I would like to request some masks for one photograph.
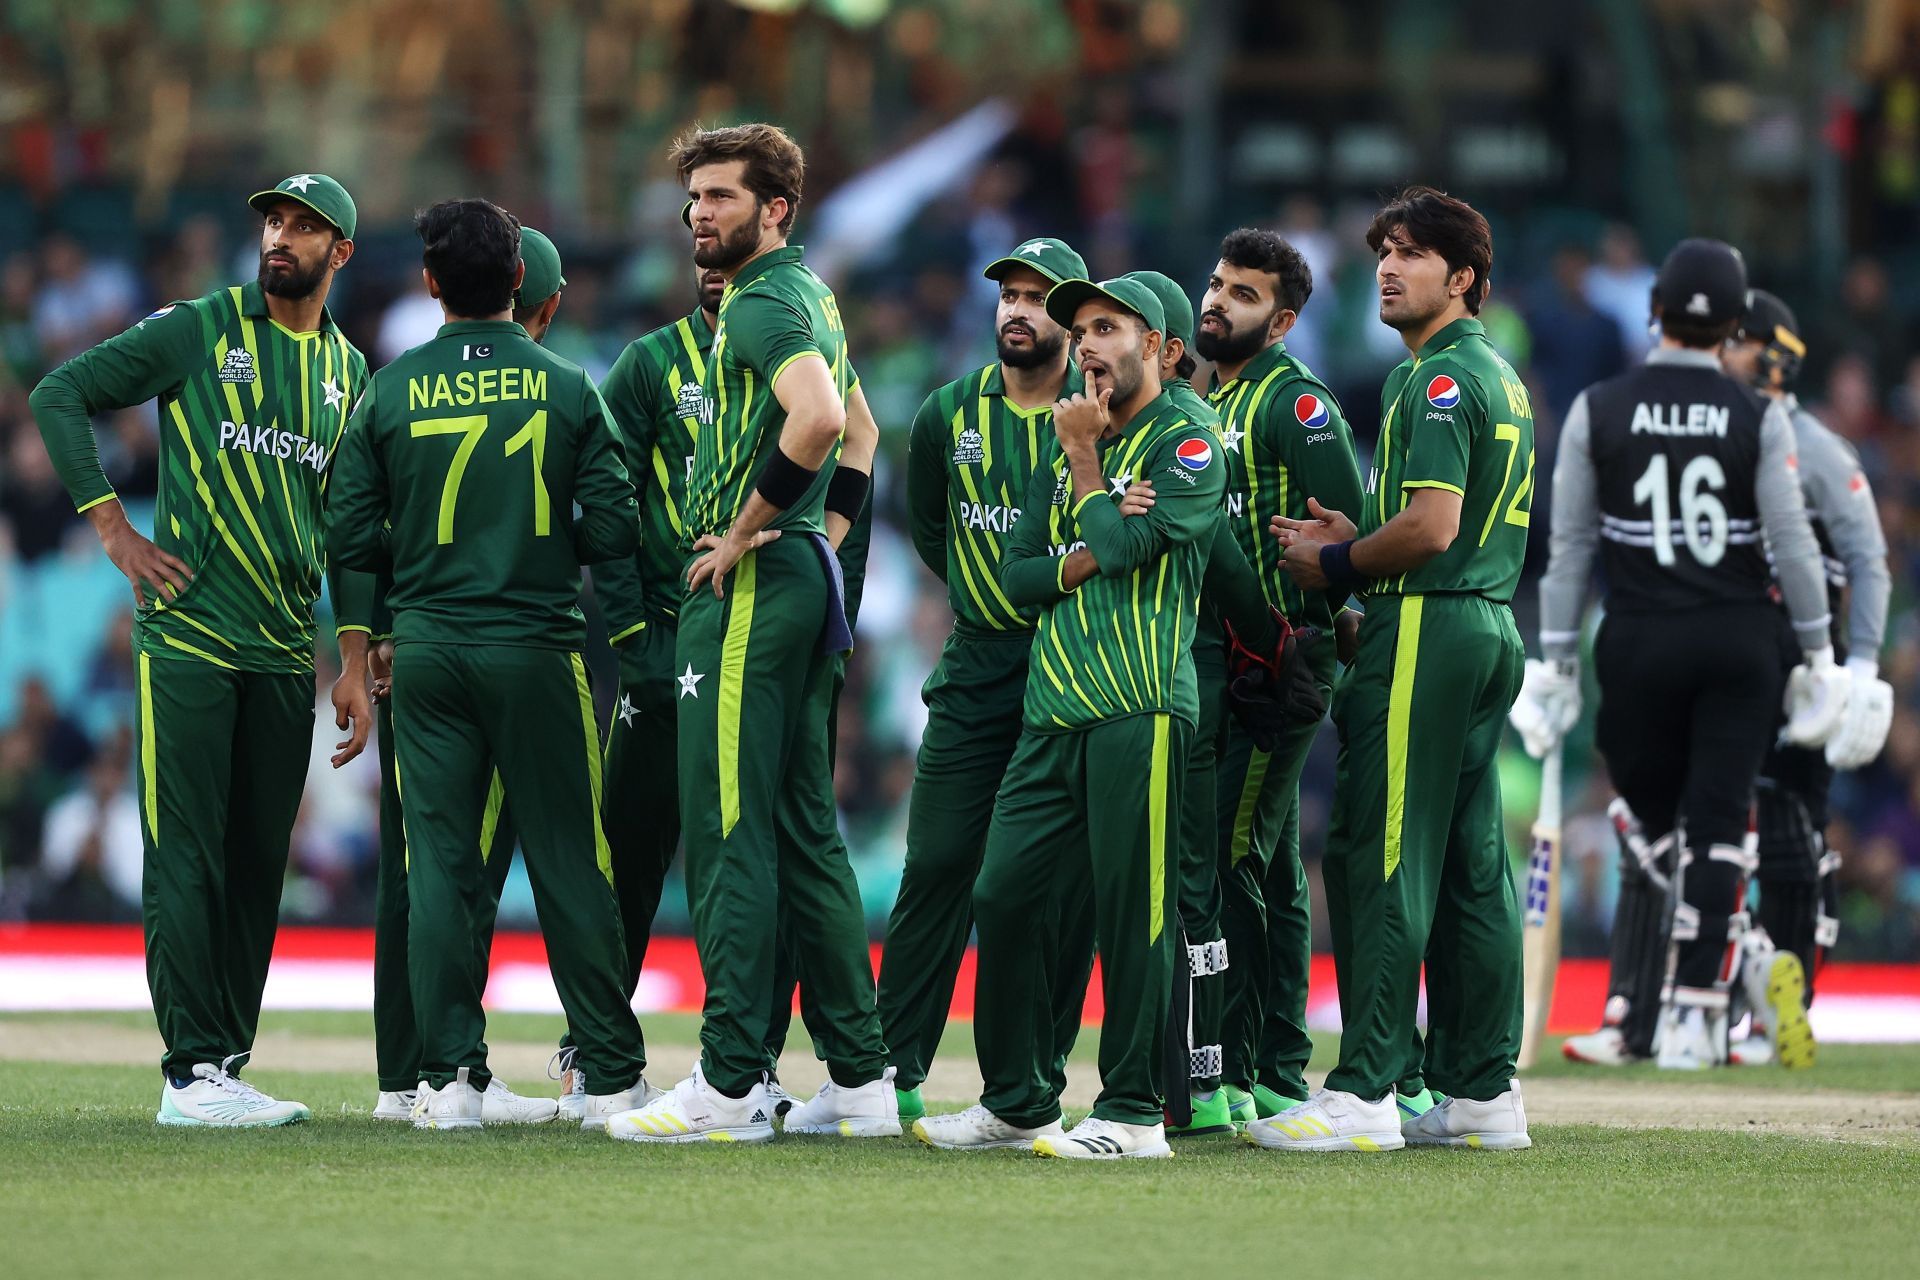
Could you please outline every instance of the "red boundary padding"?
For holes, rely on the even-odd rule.
[[[139,957],[143,951],[142,929],[132,925],[0,924],[0,955],[51,957]],[[1558,1033],[1587,1030],[1598,1024],[1605,996],[1608,965],[1599,958],[1569,958],[1560,965],[1549,1030]],[[374,937],[370,929],[287,927],[278,931],[275,959],[326,960],[371,963]],[[1920,964],[1833,964],[1821,970],[1819,985],[1821,993],[1920,996]],[[680,995],[675,1007],[690,1012],[699,1010],[704,989],[693,941],[685,937],[658,937],[648,946],[647,969],[669,976]],[[539,933],[503,932],[496,937],[492,954],[495,967],[505,964],[546,964],[546,949]],[[1336,999],[1332,958],[1325,954],[1313,956],[1310,984],[1314,1004]],[[953,1007],[954,1017],[971,1017],[974,991],[974,955],[970,947],[963,961]],[[1084,1007],[1088,1021],[1098,1021],[1103,1009],[1097,971]],[[877,973],[881,950],[876,944],[872,952]]]

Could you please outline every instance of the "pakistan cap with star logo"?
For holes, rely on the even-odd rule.
[[[1168,340],[1179,339],[1190,349],[1193,344],[1195,319],[1191,299],[1176,281],[1158,271],[1142,270],[1126,273],[1122,278],[1137,281],[1150,289],[1161,302],[1165,320],[1165,336]]]
[[[1013,266],[1023,266],[1033,269],[1056,284],[1068,280],[1087,277],[1088,269],[1082,257],[1062,240],[1048,236],[1025,240],[1009,254],[988,264],[982,273],[985,278],[997,281]]]
[[[299,173],[284,179],[273,188],[258,192],[249,198],[249,205],[263,214],[275,203],[288,198],[308,207],[335,227],[344,239],[353,240],[357,225],[357,210],[353,199],[340,183],[328,175],[316,173]]]

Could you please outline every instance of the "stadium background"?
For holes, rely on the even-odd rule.
[[[1840,959],[1920,960],[1920,179],[1920,1],[1597,0],[1522,7],[1482,0],[1302,0],[1288,4],[1107,0],[347,0],[307,7],[248,0],[11,0],[0,8],[0,932],[12,921],[137,921],[140,842],[131,788],[128,592],[54,478],[24,399],[45,369],[165,303],[254,275],[256,223],[242,197],[291,171],[330,171],[360,202],[357,255],[335,284],[333,312],[376,367],[431,333],[439,317],[420,289],[411,210],[446,194],[491,196],[556,238],[570,282],[549,344],[601,375],[627,341],[691,308],[689,252],[664,141],[686,121],[779,120],[807,147],[811,174],[798,237],[841,296],[857,367],[883,431],[870,585],[840,721],[839,799],[875,936],[895,895],[923,680],[949,623],[941,590],[904,542],[902,462],[910,417],[927,390],[990,357],[992,293],[978,268],[1029,234],[1065,235],[1101,274],[1154,266],[1199,289],[1220,233],[1242,221],[1278,226],[1311,258],[1316,293],[1290,344],[1329,379],[1367,449],[1377,432],[1377,386],[1403,351],[1377,320],[1362,227],[1382,194],[1411,178],[1446,186],[1488,212],[1497,239],[1488,327],[1535,391],[1543,480],[1550,472],[1558,418],[1578,389],[1642,353],[1651,265],[1682,234],[1717,234],[1745,247],[1753,277],[1796,307],[1812,349],[1800,394],[1861,451],[1893,549],[1894,603],[1883,664],[1898,701],[1885,756],[1837,784],[1833,844],[1845,853]],[[282,911],[287,923],[363,925],[372,919],[377,774],[372,755],[334,775],[330,716],[320,723]],[[1601,954],[1616,878],[1587,724],[1570,757],[1566,948]],[[153,493],[157,443],[149,405],[99,423],[107,471],[133,507]],[[1331,781],[1331,733],[1325,730],[1303,785],[1304,845],[1315,882]],[[1537,800],[1537,772],[1514,741],[1502,762],[1516,851]],[[1517,609],[1531,637],[1545,518]],[[531,900],[516,869],[502,923],[532,927]],[[686,929],[677,877],[662,906],[662,931]],[[611,660],[601,643],[590,656],[610,690]]]

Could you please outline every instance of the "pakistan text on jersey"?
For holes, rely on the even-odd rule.
[[[450,377],[446,373],[410,378],[408,384],[408,410],[493,403],[517,400],[545,400],[547,396],[547,371],[513,367],[460,371]]]
[[[969,529],[1003,534],[1008,533],[1021,514],[1020,508],[984,504],[976,502],[963,501],[959,504],[962,523]]]
[[[221,424],[219,448],[232,448],[285,460],[291,459],[318,472],[325,472],[329,456],[327,448],[319,443],[296,433],[273,427],[259,427],[223,420]]]
[[[1705,436],[1726,437],[1730,424],[1730,410],[1725,406],[1697,403],[1684,406],[1649,404],[1643,402],[1636,404],[1631,425],[1631,433],[1684,437]]]

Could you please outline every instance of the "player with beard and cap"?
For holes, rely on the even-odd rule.
[[[837,550],[866,505],[877,429],[854,377],[837,301],[788,241],[803,195],[805,156],[783,130],[760,123],[683,133],[671,156],[688,188],[696,264],[727,276],[707,369],[715,414],[698,433],[682,516],[686,593],[679,606],[674,662],[680,796],[690,903],[706,986],[701,1059],[671,1094],[608,1122],[611,1137],[646,1142],[765,1141],[774,1136],[767,1041],[782,949],[790,949],[831,1079],[787,1116],[787,1131],[880,1137],[899,1133],[897,1104],[873,1000],[873,981],[858,891],[837,826],[828,721],[841,652],[851,647]],[[789,939],[778,937],[783,904]]]
[[[1747,271],[1737,250],[1717,240],[1688,239],[1675,246],[1662,265],[1651,300],[1661,339],[1643,367],[1583,390],[1563,425],[1554,477],[1550,559],[1540,585],[1542,660],[1530,661],[1513,720],[1529,753],[1544,757],[1579,719],[1581,623],[1596,554],[1606,582],[1606,611],[1592,648],[1602,697],[1594,738],[1619,796],[1609,811],[1620,839],[1621,883],[1603,1028],[1562,1044],[1567,1057],[1597,1062],[1653,1056],[1660,1067],[1692,1070],[1726,1062],[1732,981],[1747,922],[1747,882],[1759,862],[1750,823],[1757,774],[1771,741],[1818,749],[1829,740],[1847,711],[1849,673],[1834,662],[1827,586],[1796,468],[1796,437],[1786,406],[1726,377],[1719,356],[1747,309]],[[1783,951],[1778,1000],[1770,1003],[1776,1048],[1784,1058],[1812,1057],[1813,1048],[1802,1005],[1799,958]],[[1776,597],[1787,605],[1794,642],[1785,644]]]
[[[973,924],[972,891],[979,870],[993,804],[1018,738],[1035,618],[1007,599],[997,577],[1023,497],[1052,431],[1052,412],[1073,374],[1065,330],[1046,314],[1046,293],[1063,280],[1085,276],[1084,260],[1061,240],[1039,236],[1024,242],[983,271],[999,287],[995,321],[998,360],[929,393],[913,422],[908,455],[907,498],[911,538],[925,565],[944,582],[956,622],[922,694],[929,710],[911,793],[901,885],[890,917],[880,972],[878,1006],[893,1065],[903,1126],[924,1115],[920,1089],[946,1026],[954,985]],[[1081,1003],[1076,995],[1057,1004],[1061,1035],[1076,1031]],[[1090,929],[1060,950],[1062,954],[1090,951]]]
[[[1303,1104],[1248,1125],[1246,1138],[1264,1148],[1301,1152],[1395,1150],[1409,1143],[1520,1149],[1531,1143],[1513,1073],[1521,1020],[1520,920],[1505,843],[1497,764],[1505,717],[1518,691],[1524,656],[1510,606],[1526,550],[1533,468],[1532,412],[1522,380],[1491,346],[1476,316],[1486,296],[1493,256],[1486,219],[1464,202],[1427,187],[1403,190],[1374,218],[1366,242],[1376,252],[1381,320],[1399,332],[1410,356],[1386,379],[1376,480],[1354,519],[1310,496],[1306,519],[1275,515],[1271,526],[1284,547],[1283,568],[1302,590],[1368,597],[1356,654],[1334,697],[1340,752],[1324,869],[1343,1020],[1339,1065]],[[1447,1099],[1404,1122],[1394,1094],[1424,1089],[1417,1015],[1424,960],[1429,1014],[1423,1076]]]
[[[372,636],[369,664],[377,716],[381,774],[378,872],[375,897],[374,1028],[378,1092],[373,1119],[411,1123],[421,1077],[422,1046],[409,980],[409,929],[408,856],[390,691],[393,653],[392,616],[385,597],[392,583],[384,574],[377,582],[370,625]],[[489,962],[498,902],[511,867],[516,839],[497,768],[490,779],[480,833],[480,855],[486,871],[474,917],[477,970],[485,973]],[[542,232],[521,226],[520,250],[526,273],[514,295],[514,320],[538,343],[552,324],[565,283],[557,248]],[[482,1095],[482,1124],[533,1124],[552,1120],[560,1110],[554,1100],[521,1096],[496,1077],[489,1080]]]
[[[1000,568],[999,585],[1011,606],[1039,610],[1022,710],[1023,728],[995,804],[973,902],[979,935],[974,1039],[985,1085],[979,1104],[957,1114],[924,1117],[913,1129],[923,1141],[948,1150],[1028,1146],[1041,1155],[1081,1159],[1166,1156],[1162,1049],[1178,920],[1174,882],[1187,742],[1196,719],[1195,680],[1189,651],[1208,543],[1218,524],[1223,473],[1213,432],[1186,419],[1160,387],[1160,353],[1166,326],[1161,300],[1138,280],[1066,281],[1049,292],[1046,312],[1074,338],[1085,386],[1053,409],[1054,442],[1044,448]],[[1051,931],[1044,927],[1063,885],[1091,882],[1106,1013],[1100,1036],[1101,1093],[1091,1115],[1069,1134],[1060,1129]],[[1118,501],[1136,479],[1164,476],[1160,496],[1142,515],[1123,515]]]
[[[1309,495],[1336,509],[1357,511],[1362,487],[1349,426],[1331,392],[1284,344],[1314,285],[1308,263],[1285,239],[1270,231],[1244,227],[1225,236],[1205,294],[1196,347],[1215,367],[1210,400],[1221,416],[1227,468],[1227,523],[1237,550],[1253,561],[1266,602],[1295,626],[1329,632],[1341,602],[1324,592],[1300,589],[1281,569],[1281,548],[1265,531],[1271,514],[1304,519]],[[1308,1097],[1303,1073],[1312,1049],[1305,1022],[1311,943],[1308,885],[1298,852],[1298,780],[1320,721],[1301,718],[1289,724],[1264,748],[1237,718],[1224,721],[1219,748],[1219,793],[1213,828],[1228,958],[1223,1033],[1225,1092],[1236,1124],[1276,1114]],[[1335,654],[1325,641],[1308,650],[1307,661],[1322,702],[1330,698]],[[1221,665],[1224,657],[1201,655],[1196,646],[1196,666]]]
[[[324,550],[329,467],[368,377],[364,359],[345,339],[325,306],[334,276],[352,258],[357,215],[349,193],[330,176],[301,172],[250,198],[262,218],[258,280],[167,306],[48,374],[29,399],[55,469],[134,591],[140,817],[145,856],[143,908],[148,978],[165,1050],[158,1123],[187,1126],[274,1126],[306,1119],[307,1107],[267,1097],[236,1074],[252,1049],[275,932],[290,836],[302,796],[312,732],[315,607],[325,573],[342,616],[368,615],[371,579],[330,570]],[[134,530],[100,466],[90,418],[158,398],[161,484],[152,540]],[[338,633],[343,672],[332,693],[338,725],[353,731],[332,761],[337,768],[362,750],[373,719],[366,688],[367,628],[359,624]]]

